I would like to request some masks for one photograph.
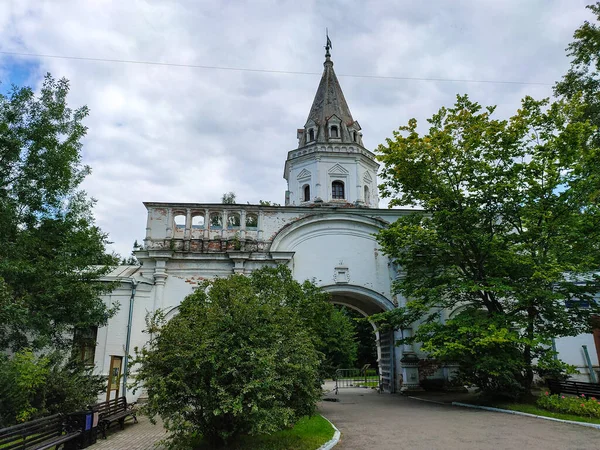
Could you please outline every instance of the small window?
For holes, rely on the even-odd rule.
[[[310,201],[310,187],[308,184],[303,187],[303,201],[307,202]]]
[[[205,219],[203,215],[198,215],[200,216],[194,216],[192,219],[192,229],[200,229],[204,228]]]
[[[357,135],[356,131],[353,131],[353,141],[356,142],[357,142]]]
[[[83,362],[84,365],[90,366],[94,366],[95,355],[97,340],[97,335],[98,327],[92,326],[93,327],[81,328],[76,328],[74,332],[73,341],[73,355],[74,359]]]
[[[334,181],[332,184],[332,198],[335,199],[343,199],[345,198],[344,191],[344,186],[343,182],[339,181]]]
[[[334,125],[335,126],[331,126],[330,131],[330,137],[333,138],[339,138],[339,132],[338,127]]]
[[[210,228],[214,229],[218,229],[222,228],[222,217],[220,213],[215,212],[210,214]]]
[[[309,142],[311,141],[313,141],[315,140],[315,136],[314,129],[311,128],[309,131],[309,136],[308,134],[309,140],[308,138]]]
[[[246,228],[249,229],[256,229],[258,224],[258,219],[256,215],[252,214],[248,214],[246,217]]]
[[[227,219],[228,229],[236,229],[240,227],[240,215],[237,213],[229,213]]]
[[[370,195],[369,188],[368,186],[364,186],[364,200],[365,204],[369,205],[370,203]]]

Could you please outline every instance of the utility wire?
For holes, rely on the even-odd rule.
[[[174,63],[149,61],[115,59],[84,57],[43,54],[16,52],[0,51],[0,54],[14,56],[59,59],[100,62],[146,65],[192,68],[246,72],[299,75],[321,75],[321,72],[288,71],[280,70],[243,68],[235,67]],[[549,83],[499,80],[452,79],[448,78],[436,78],[414,77],[367,75],[345,74],[338,74],[339,77],[374,79],[405,80],[416,81],[457,82],[472,83],[502,84],[525,85],[551,86],[554,84]]]

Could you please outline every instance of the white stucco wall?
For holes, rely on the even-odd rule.
[[[569,364],[576,366],[581,374],[573,376],[573,379],[587,382],[591,381],[590,376],[590,372],[584,354],[582,346],[586,344],[591,363],[596,373],[596,382],[600,381],[600,365],[598,360],[598,356],[592,334],[582,334],[577,336],[560,338],[555,340],[556,349],[559,354],[560,359]]]

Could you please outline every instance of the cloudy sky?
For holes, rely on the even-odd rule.
[[[575,29],[592,15],[584,7],[592,0],[403,0],[256,1],[216,0],[0,0],[0,51],[74,58],[70,59],[0,54],[0,91],[13,84],[38,87],[45,72],[71,80],[70,106],[88,105],[91,110],[82,158],[94,170],[83,186],[98,202],[94,213],[101,228],[110,234],[113,249],[126,256],[135,239],[144,239],[146,214],[142,201],[219,202],[223,192],[235,191],[239,203],[257,203],[260,199],[283,203],[286,186],[282,176],[286,153],[297,146],[296,129],[304,125],[322,72],[326,26],[333,42],[332,59],[353,116],[362,125],[366,147],[373,150],[400,125],[414,116],[422,123],[442,106],[452,104],[457,93],[467,93],[482,104],[498,104],[498,115],[508,116],[518,108],[519,99],[528,94],[538,98],[550,96],[552,84],[566,71],[569,63],[565,50]],[[301,74],[222,70],[175,65],[207,66],[305,73]],[[490,83],[375,78],[386,77],[497,81]],[[115,62],[117,60],[170,63],[176,66]],[[113,62],[80,60],[75,58],[107,59]],[[513,81],[532,84],[499,83]]]

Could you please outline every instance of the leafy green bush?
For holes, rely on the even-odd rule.
[[[136,379],[148,392],[147,412],[151,416],[160,415],[168,431],[171,449],[199,434],[212,445],[219,446],[243,434],[254,435],[271,433],[291,426],[301,417],[313,413],[321,393],[318,372],[322,355],[315,349],[310,329],[303,320],[297,307],[302,303],[300,285],[291,279],[288,270],[264,268],[254,272],[249,276],[236,275],[207,282],[181,303],[178,315],[165,324],[160,312],[148,320],[151,337],[147,345],[137,353],[139,368]]]
[[[581,397],[552,395],[546,392],[538,398],[537,405],[540,407],[550,411],[576,415],[580,416],[600,418],[600,402],[594,397],[587,398],[582,395]]]
[[[92,374],[93,369],[72,361],[65,361],[59,353],[54,352],[44,356],[37,356],[30,350],[26,349],[19,352],[10,357],[6,355],[0,355],[0,428],[33,419],[46,414],[73,412],[95,402],[96,398],[105,388],[104,378]]]
[[[459,369],[457,377],[459,382],[477,386],[485,396],[515,398],[522,394],[525,365],[522,352],[522,343],[517,332],[511,330],[510,325],[504,317],[498,316],[491,318],[484,313],[470,311],[458,314],[444,323],[432,322],[421,325],[414,337],[423,343],[422,350],[428,353],[429,357],[441,363],[457,364]]]

